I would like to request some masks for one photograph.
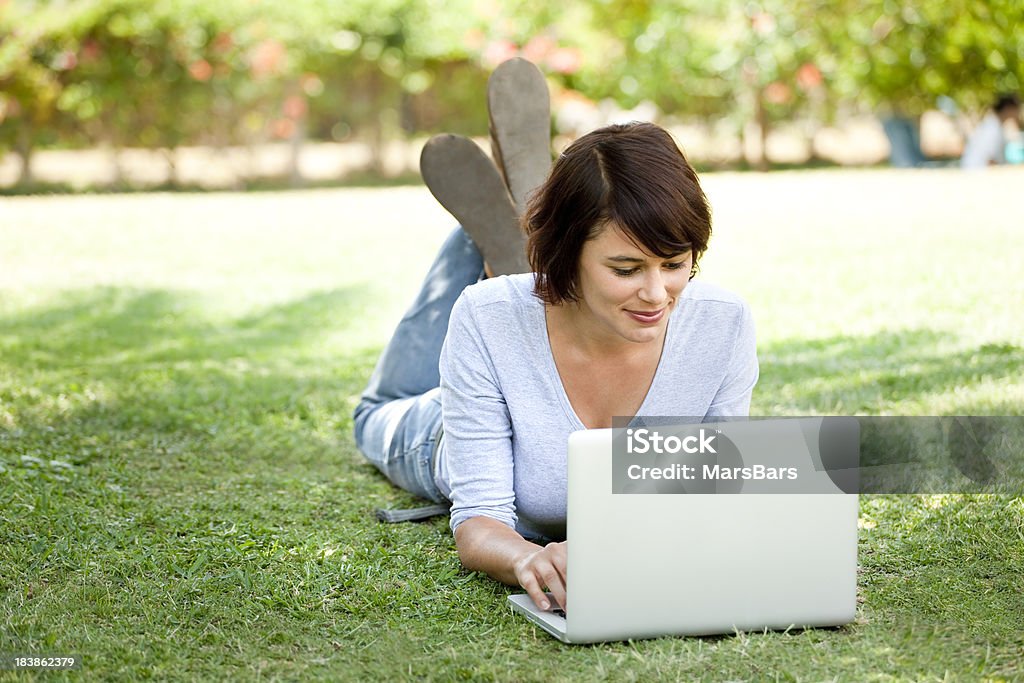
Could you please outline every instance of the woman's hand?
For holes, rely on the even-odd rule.
[[[526,554],[514,564],[513,569],[517,581],[521,587],[525,589],[535,604],[542,610],[547,610],[552,608],[545,593],[545,589],[551,593],[558,606],[565,610],[566,593],[567,542],[552,542],[537,550]]]
[[[566,542],[550,543],[543,547],[526,540],[512,528],[496,520],[481,516],[471,518],[459,525],[455,532],[456,546],[463,565],[470,570],[481,571],[504,583],[523,587],[540,609],[548,610],[552,607],[544,592],[545,587],[552,593],[556,603],[564,609],[566,597],[566,579],[567,547]]]

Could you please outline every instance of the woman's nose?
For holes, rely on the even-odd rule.
[[[641,289],[639,293],[640,299],[646,302],[654,304],[659,304],[665,302],[667,291],[663,279],[664,277],[660,269],[651,269],[646,275]]]

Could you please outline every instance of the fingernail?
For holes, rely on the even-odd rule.
[[[541,609],[545,610],[549,609],[550,605],[547,601],[542,601],[540,607],[541,605]]]

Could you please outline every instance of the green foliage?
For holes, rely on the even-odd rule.
[[[250,0],[85,0],[57,3],[10,0],[0,5],[0,148],[27,150],[37,144],[107,143],[172,149],[183,143],[229,144],[291,138],[304,132],[327,139],[366,138],[377,144],[393,135],[448,130],[480,134],[487,130],[483,100],[487,74],[499,61],[517,54],[537,62],[555,84],[595,100],[610,98],[626,108],[648,100],[666,113],[708,119],[729,118],[737,127],[754,118],[763,126],[795,118],[824,121],[839,109],[883,109],[916,115],[947,94],[969,111],[981,111],[998,91],[1020,91],[1024,73],[1024,4],[1014,0],[901,2],[897,0],[759,0],[575,0],[559,3],[525,0],[496,3],[431,0],[297,0],[285,3]]]
[[[21,7],[0,4],[0,157],[7,149],[16,149],[26,161],[34,146],[40,142],[54,142],[54,136],[44,136],[45,128],[53,123],[56,101],[60,93],[60,83],[46,58],[52,55],[38,54],[42,32],[31,25]],[[23,177],[28,168],[26,162]]]
[[[595,25],[612,27],[611,33],[620,39],[620,50],[603,64],[589,62],[586,77],[606,95],[632,104],[644,98],[657,104],[662,111],[706,118],[728,117],[741,124],[755,115],[756,99],[766,92],[773,119],[791,118],[808,100],[808,95],[821,84],[801,75],[801,69],[813,68],[818,48],[788,3],[768,0],[759,5],[722,0],[698,3],[691,0],[662,0],[658,2],[617,1],[595,5]]]
[[[920,2],[898,2],[894,0],[848,0],[828,3],[806,0],[795,5],[813,22],[814,32],[825,48],[823,66],[834,96],[843,101],[861,101],[899,113],[915,115],[933,107],[938,96],[950,96],[964,108],[978,112],[991,104],[997,92],[1019,92],[1024,82],[1024,35],[1016,28],[1024,24],[1024,4],[1014,0],[956,0]]]
[[[0,17],[0,74],[0,134],[30,125],[40,136],[44,125],[65,142],[86,139],[119,147],[127,145],[172,149],[182,143],[225,143],[290,137],[309,118],[317,135],[344,137],[354,132],[374,136],[387,126],[381,112],[397,111],[468,57],[461,38],[475,21],[465,2],[461,12],[450,4],[401,0],[341,3],[313,0],[285,4],[229,0],[212,4],[195,0],[86,0],[66,5],[12,4]],[[477,100],[482,92],[482,78],[465,78]],[[469,109],[465,98],[456,98],[455,107]]]

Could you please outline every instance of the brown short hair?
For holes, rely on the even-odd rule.
[[[532,197],[523,216],[523,225],[528,237],[528,257],[536,275],[535,294],[548,304],[578,301],[578,262],[584,243],[595,237],[608,222],[615,222],[640,247],[661,258],[668,258],[692,249],[695,275],[698,260],[707,247],[711,232],[710,209],[695,172],[669,134],[655,124],[635,122],[604,127],[587,134],[572,143],[556,161],[549,176]]]

